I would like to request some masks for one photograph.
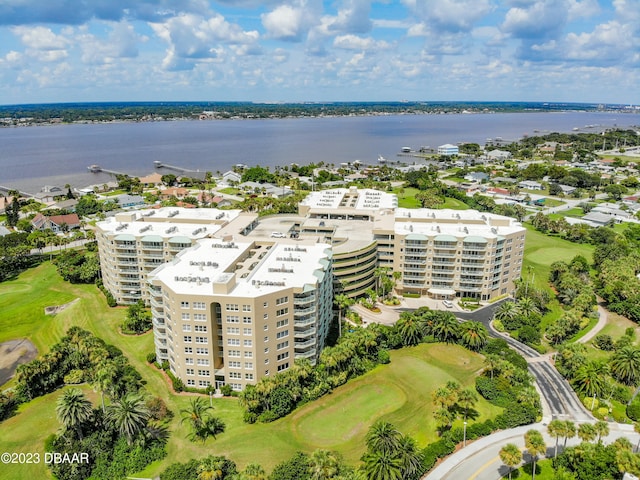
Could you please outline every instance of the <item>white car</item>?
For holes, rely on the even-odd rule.
[[[453,307],[453,303],[451,301],[447,300],[443,300],[443,305],[448,308],[452,308]]]
[[[286,235],[284,233],[280,232],[272,232],[271,235],[272,238],[286,238]]]

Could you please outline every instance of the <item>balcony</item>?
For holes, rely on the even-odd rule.
[[[308,308],[302,309],[298,309],[294,310],[294,317],[298,317],[299,318],[308,314],[313,314],[316,310],[315,304],[314,306]]]
[[[294,334],[295,338],[307,338],[311,336],[315,336],[316,332],[317,331],[315,327],[313,327],[303,331],[294,331]]]
[[[297,351],[297,349],[303,350],[316,345],[316,341],[315,339],[311,339],[303,342],[295,342],[294,347]]]
[[[295,319],[294,324],[297,327],[306,327],[312,325],[314,325],[316,321],[316,317],[314,316],[310,316],[303,319]]]
[[[302,297],[294,297],[294,305],[303,305],[311,302],[315,302],[316,300],[316,296],[314,295],[308,295],[310,296]]]
[[[316,356],[316,352],[317,350],[315,348],[308,351],[299,353],[297,351],[295,354],[295,358],[312,358]]]

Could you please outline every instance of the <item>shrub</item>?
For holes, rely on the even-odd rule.
[[[378,362],[381,364],[386,364],[390,363],[390,355],[388,351],[389,350],[381,349],[378,352]]]
[[[150,364],[152,364],[156,362],[156,353],[154,352],[149,352],[146,357],[146,361]]]
[[[640,421],[640,402],[635,401],[629,405],[627,405],[626,409],[626,413],[629,418],[634,421]]]
[[[220,388],[221,392],[224,396],[231,396],[233,392],[233,390],[230,384],[225,384]]]
[[[172,412],[168,408],[165,402],[159,397],[150,397],[146,399],[145,405],[149,412],[151,418],[155,420],[160,421],[172,416]]]
[[[64,383],[67,384],[78,384],[83,383],[84,379],[84,374],[83,370],[76,369],[72,370],[68,373],[68,374],[64,376]]]
[[[614,348],[614,343],[612,338],[610,335],[602,334],[598,334],[594,339],[593,345],[604,351],[612,351]]]

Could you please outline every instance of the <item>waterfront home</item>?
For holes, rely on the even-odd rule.
[[[541,183],[533,181],[523,181],[518,184],[519,188],[527,190],[543,190],[543,186]]]
[[[457,145],[447,144],[443,144],[445,145],[438,146],[438,147],[437,151],[438,155],[444,155],[449,156],[454,155],[458,155],[459,151],[459,147]]]

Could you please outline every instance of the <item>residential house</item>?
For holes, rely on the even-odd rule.
[[[501,162],[510,159],[512,156],[511,152],[497,149],[496,150],[492,150],[486,153],[485,156],[491,161],[497,161]]]
[[[489,179],[489,175],[487,173],[481,172],[470,172],[464,176],[464,179],[469,181],[472,182],[476,182],[480,183],[481,182],[486,181]]]
[[[174,197],[178,199],[183,199],[189,195],[189,191],[185,188],[179,187],[171,187],[161,191],[159,196],[161,200],[168,200]]]
[[[122,194],[115,197],[118,202],[119,206],[123,208],[128,208],[140,206],[145,204],[143,196],[126,194]]]
[[[228,185],[240,183],[242,179],[242,175],[236,172],[232,171],[228,171],[222,174],[222,181]]]
[[[32,219],[31,224],[35,230],[41,230],[50,229],[55,233],[59,233],[80,227],[80,220],[77,214],[73,213],[72,214],[48,216],[39,213]]]
[[[61,188],[57,186],[45,185],[40,192],[33,195],[33,198],[42,203],[48,204],[54,202],[56,197],[58,197],[66,195],[66,191]]]
[[[139,178],[142,185],[147,188],[152,187],[157,187],[162,185],[162,175],[158,173],[152,173],[152,174]]]
[[[518,185],[519,188],[526,190],[543,190],[543,186],[541,183],[533,181],[521,181]]]

